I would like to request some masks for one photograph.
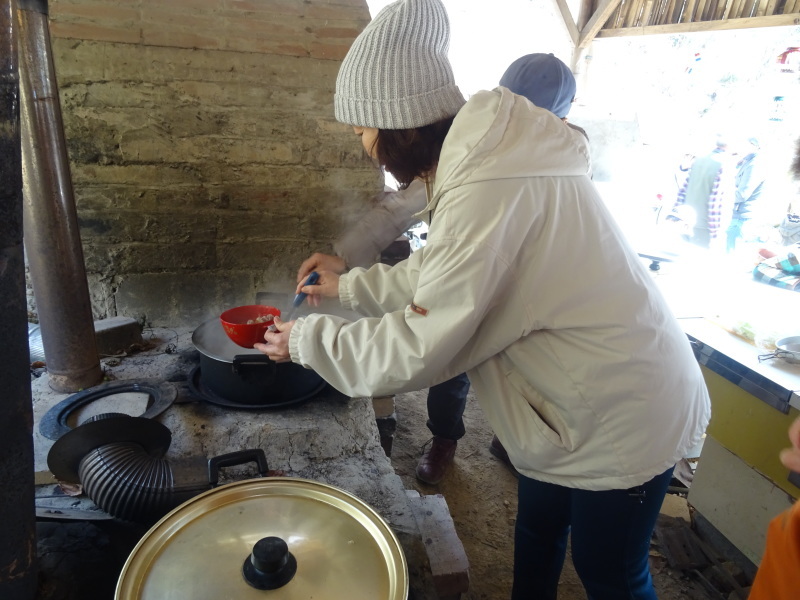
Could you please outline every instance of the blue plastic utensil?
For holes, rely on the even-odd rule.
[[[296,310],[304,301],[308,294],[301,292],[295,296],[292,305],[292,307],[285,321],[291,321],[294,314]],[[304,286],[316,284],[319,278],[319,273],[315,271],[312,271],[304,283]]]

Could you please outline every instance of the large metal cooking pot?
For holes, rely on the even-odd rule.
[[[192,342],[200,354],[200,379],[218,397],[225,400],[229,406],[260,408],[280,407],[296,403],[318,394],[327,384],[317,373],[294,363],[275,363],[257,350],[240,348],[226,336],[218,317],[204,323],[193,332]]]
[[[380,515],[356,497],[338,488],[306,479],[275,477],[231,483],[196,496],[174,509],[151,528],[133,550],[122,570],[116,587],[115,600],[218,600],[224,598],[243,600],[257,599],[406,600],[409,586],[406,560],[397,538]]]

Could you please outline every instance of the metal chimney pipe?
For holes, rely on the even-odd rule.
[[[37,562],[34,493],[34,462],[32,400],[30,383],[24,267],[21,152],[20,141],[19,73],[17,59],[17,31],[14,19],[14,0],[0,0],[0,341],[0,380],[3,390],[0,408],[0,496],[0,540],[0,597],[10,600],[32,600],[35,596],[37,585]]]
[[[49,34],[47,0],[18,0],[19,48],[24,215],[24,241],[41,329],[50,387],[58,392],[73,392],[96,385],[102,378],[73,192]]]

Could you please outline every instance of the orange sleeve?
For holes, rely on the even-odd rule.
[[[800,596],[800,502],[796,502],[793,506],[777,516],[770,522],[767,533],[765,552],[756,574],[748,600],[797,600]]]

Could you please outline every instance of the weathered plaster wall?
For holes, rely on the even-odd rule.
[[[382,182],[379,174],[365,157],[350,127],[335,122],[332,105],[335,80],[341,60],[355,37],[370,19],[366,0],[50,0],[50,31],[78,214],[95,319],[119,315],[138,318],[152,325],[198,324],[232,305],[252,303],[257,291],[292,291],[298,263],[314,250],[326,250],[334,238],[365,209]]]

